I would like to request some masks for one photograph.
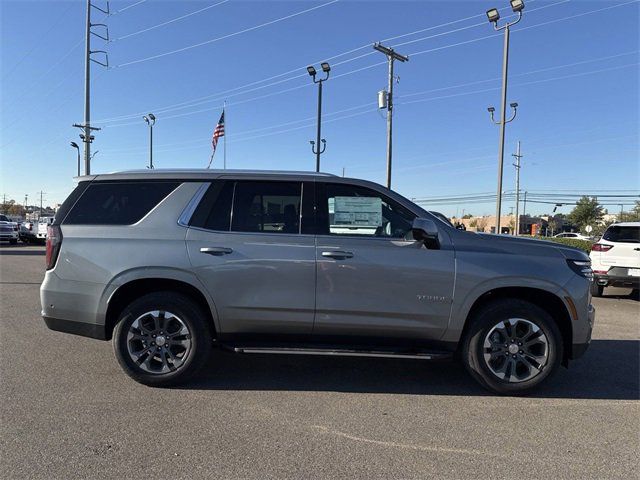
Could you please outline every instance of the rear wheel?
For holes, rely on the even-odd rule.
[[[491,391],[501,394],[522,394],[538,386],[556,371],[561,361],[563,347],[561,334],[553,318],[545,311],[533,304],[525,301],[507,299],[493,302],[485,307],[475,315],[463,342],[463,360],[467,369],[476,380]]]
[[[590,289],[591,291],[591,295],[594,297],[600,297],[603,295],[604,287],[603,285],[598,285],[597,283],[593,282],[592,281]]]
[[[123,370],[132,378],[141,383],[152,386],[168,386],[183,383],[201,367],[207,359],[211,350],[212,338],[206,317],[198,305],[184,295],[173,292],[159,292],[146,295],[133,302],[124,309],[114,330],[113,341],[115,355]]]
[[[9,241],[10,245],[16,245],[18,241],[16,240],[18,239],[10,239]]]

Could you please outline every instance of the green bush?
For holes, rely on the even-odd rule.
[[[538,239],[550,241],[562,244],[567,246],[576,248],[582,250],[588,254],[590,253],[593,242],[587,240],[583,240],[571,238],[557,238],[551,237],[547,238],[543,237],[532,237]]]

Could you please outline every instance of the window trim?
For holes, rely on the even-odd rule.
[[[189,228],[189,223],[202,199],[212,184],[212,182],[204,182],[199,188],[184,209],[177,221],[178,225]]]

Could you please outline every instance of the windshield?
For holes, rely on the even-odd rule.
[[[640,243],[640,226],[610,226],[603,235],[603,239],[614,242],[633,243]]]

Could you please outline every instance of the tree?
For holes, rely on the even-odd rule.
[[[468,219],[473,218],[473,215],[468,213],[466,214],[461,218],[464,219]],[[640,203],[639,204],[640,206]]]
[[[597,198],[590,198],[584,195],[577,203],[575,207],[567,217],[570,223],[575,224],[582,232],[587,225],[595,227],[601,222],[603,215],[603,207],[598,202]]]
[[[478,218],[477,223],[478,231],[480,232],[484,232],[488,222],[488,219],[483,216],[483,217]]]

